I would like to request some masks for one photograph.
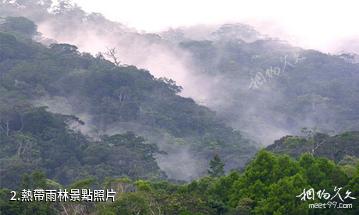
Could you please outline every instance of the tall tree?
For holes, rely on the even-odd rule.
[[[209,165],[208,174],[212,177],[216,177],[223,176],[224,174],[224,164],[220,158],[218,154],[215,154],[213,158],[210,162]]]

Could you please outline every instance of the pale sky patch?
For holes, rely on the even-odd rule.
[[[279,37],[289,41],[295,45],[327,51],[334,51],[338,45],[338,41],[349,40],[359,38],[359,28],[357,22],[359,19],[358,7],[359,9],[359,1],[353,0],[315,0],[249,0],[165,0],[103,0],[99,1],[91,0],[73,0],[80,6],[88,12],[100,12],[110,19],[138,29],[150,32],[163,30],[170,27],[187,26],[199,24],[218,24],[230,22],[241,22],[253,25],[260,31],[271,36]]]

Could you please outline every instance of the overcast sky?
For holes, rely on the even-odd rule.
[[[73,0],[80,6],[88,12],[99,12],[103,14],[108,18],[138,29],[148,31],[158,31],[170,27],[185,26],[199,24],[218,24],[228,22],[241,22],[253,25],[263,32],[273,36],[277,36],[290,41],[290,42],[303,47],[319,49],[323,51],[336,51],[343,41],[346,41],[346,46],[350,46],[350,42],[359,38],[359,1],[355,0],[264,0],[188,0],[77,0]]]

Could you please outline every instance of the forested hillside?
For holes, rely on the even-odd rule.
[[[358,55],[354,53],[329,54],[293,46],[284,41],[264,35],[249,25],[231,24],[172,28],[163,32],[146,33],[109,20],[101,14],[86,12],[69,0],[0,0],[0,215],[47,215],[51,214],[74,215],[245,215],[359,214],[359,72]],[[85,192],[112,189],[117,193],[112,201],[77,200],[71,201],[52,201],[29,201],[24,197],[36,189],[78,191]]]
[[[184,40],[178,44],[192,53],[193,58],[200,71],[215,80],[221,80],[215,83],[220,90],[214,90],[209,99],[217,102],[208,104],[228,121],[232,126],[246,131],[266,144],[270,144],[276,139],[286,134],[296,134],[304,127],[316,127],[325,132],[332,131],[337,133],[349,130],[359,130],[358,120],[359,108],[358,94],[359,66],[351,55],[341,55],[327,54],[317,51],[298,48],[278,39],[260,37],[253,33],[254,40],[248,41],[244,30],[249,27],[233,24],[224,26],[210,35],[206,40]],[[228,36],[234,33],[238,38]]]
[[[305,153],[309,153],[314,156],[323,157],[327,158],[336,162],[346,162],[350,160],[357,160],[359,157],[359,132],[347,132],[340,134],[332,136],[326,134],[318,133],[313,133],[313,131],[307,130],[304,136],[286,136],[276,141],[265,149],[276,153],[287,154],[297,158],[301,155]]]
[[[3,186],[17,184],[13,179],[15,172],[29,172],[35,169],[43,169],[50,178],[56,178],[63,183],[68,183],[75,179],[88,175],[97,175],[103,177],[111,175],[134,177],[164,177],[163,171],[167,172],[171,178],[178,180],[190,179],[205,174],[208,162],[214,154],[219,154],[226,162],[226,169],[241,168],[255,151],[255,147],[237,131],[225,126],[214,113],[207,108],[196,104],[192,99],[179,96],[181,88],[170,79],[156,79],[147,71],[138,69],[133,66],[118,66],[104,59],[101,55],[94,57],[86,53],[80,53],[75,46],[67,44],[52,44],[49,48],[30,40],[36,32],[36,25],[24,18],[3,18],[4,22],[0,26],[0,37],[1,131],[1,181]],[[133,134],[116,135],[127,131],[136,132]],[[158,167],[157,162],[162,163],[162,172]],[[50,110],[42,106],[51,104]],[[136,137],[135,134],[144,136],[144,138]]]
[[[350,130],[358,130],[358,109],[359,102],[356,96],[358,92],[359,68],[356,53],[326,53],[296,47],[280,39],[267,36],[248,25],[237,23],[209,26],[195,26],[184,28],[176,28],[161,32],[151,33],[139,32],[124,25],[109,20],[97,13],[88,13],[69,1],[60,1],[56,6],[50,1],[26,0],[28,1],[5,1],[0,4],[0,13],[9,16],[24,16],[32,20],[40,26],[41,34],[37,34],[35,38],[45,44],[49,44],[55,40],[77,45],[82,51],[87,51],[92,53],[105,52],[107,48],[116,48],[118,59],[122,64],[135,65],[139,68],[147,68],[156,78],[163,77],[171,78],[184,88],[181,94],[192,98],[198,103],[206,106],[217,112],[218,116],[223,119],[227,125],[240,130],[251,138],[266,145],[287,134],[298,134],[302,127],[317,127],[323,132],[333,131],[338,133]]]

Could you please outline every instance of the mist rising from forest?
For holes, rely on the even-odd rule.
[[[136,65],[137,67],[149,70],[156,77],[166,77],[175,80],[177,84],[183,87],[182,96],[194,98],[199,104],[207,106],[219,112],[225,112],[227,108],[236,104],[228,90],[237,88],[245,92],[249,90],[247,82],[242,83],[238,80],[233,83],[223,79],[220,75],[214,76],[209,76],[199,72],[193,61],[191,54],[178,46],[171,41],[166,38],[171,31],[181,30],[186,40],[204,40],[211,39],[212,33],[218,29],[219,25],[201,25],[184,27],[154,34],[140,32],[135,29],[129,28],[119,23],[110,21],[100,14],[85,12],[79,7],[67,1],[60,1],[55,5],[48,1],[30,1],[23,7],[18,7],[14,4],[2,5],[1,13],[10,16],[23,15],[35,21],[41,34],[40,41],[48,44],[52,42],[69,43],[78,46],[80,50],[95,55],[100,52],[104,53],[111,48],[116,48],[116,54],[122,64]],[[270,120],[265,120],[268,116],[276,113],[260,105],[257,99],[252,99],[246,107],[238,110],[234,119],[241,119],[231,121],[230,125],[245,132],[252,138],[264,144],[270,144],[276,139],[291,132],[290,130],[273,124]],[[285,35],[285,32],[281,32],[276,28],[271,28],[266,25],[257,24],[263,31],[272,34]],[[278,93],[265,88],[261,97],[265,100],[267,95],[273,100],[282,96]],[[311,119],[303,119],[309,122]]]

